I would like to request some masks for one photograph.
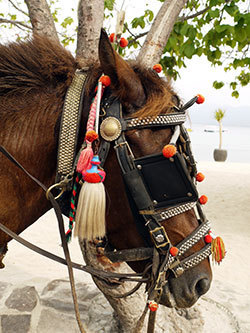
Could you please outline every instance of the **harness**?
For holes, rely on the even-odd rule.
[[[121,105],[118,100],[108,96],[103,99],[101,107],[103,112],[100,123],[101,140],[99,150],[101,165],[104,165],[111,147],[115,149],[116,154],[121,170],[126,190],[137,227],[145,242],[144,248],[115,251],[105,251],[105,255],[114,262],[151,259],[151,264],[140,274],[119,274],[97,270],[91,267],[79,265],[71,262],[65,240],[63,223],[58,205],[64,201],[60,198],[56,201],[51,192],[52,188],[59,189],[59,196],[65,195],[64,191],[71,189],[77,157],[75,150],[77,144],[78,130],[83,100],[86,73],[79,70],[76,74],[67,94],[62,117],[58,154],[57,182],[48,189],[30,174],[1,146],[1,152],[22,170],[47,192],[47,197],[51,202],[56,212],[59,224],[63,247],[65,249],[66,261],[47,252],[27,242],[0,224],[0,229],[26,246],[52,259],[68,265],[70,274],[70,280],[72,281],[72,267],[86,271],[101,280],[116,279],[118,284],[122,281],[135,281],[139,284],[128,293],[118,297],[126,297],[139,288],[142,283],[147,282],[148,302],[151,307],[158,303],[168,275],[170,271],[178,278],[184,271],[197,265],[211,254],[211,244],[207,244],[199,251],[187,257],[183,258],[188,250],[208,233],[210,229],[210,224],[203,212],[198,199],[195,177],[197,173],[196,166],[192,153],[189,136],[183,125],[186,119],[185,110],[197,101],[197,96],[180,108],[175,107],[172,113],[155,117],[137,118],[124,119]],[[133,129],[139,130],[152,127],[159,128],[171,127],[173,135],[169,143],[178,146],[180,152],[168,159],[159,154],[146,156],[136,159],[126,139],[126,132]],[[172,245],[165,230],[161,224],[165,220],[185,212],[195,208],[199,223],[198,228],[176,246],[178,250],[177,255],[171,254]],[[149,318],[149,332],[153,332],[155,316],[151,311]],[[161,179],[164,174],[164,183]],[[172,178],[178,183],[172,182]]]
[[[187,270],[197,265],[211,254],[211,244],[207,244],[199,251],[189,256],[184,258],[186,252],[207,235],[210,230],[210,223],[206,218],[199,203],[195,177],[197,173],[195,160],[192,153],[189,135],[183,125],[186,119],[186,110],[197,101],[197,96],[180,108],[174,107],[171,113],[154,117],[136,118],[124,118],[120,101],[108,95],[102,101],[101,107],[102,113],[100,120],[100,133],[101,139],[98,154],[101,161],[101,166],[104,166],[110,149],[114,147],[121,170],[127,195],[137,228],[144,240],[146,247],[138,249],[130,249],[119,251],[111,251],[105,250],[105,255],[113,262],[151,259],[151,274],[147,282],[148,302],[153,307],[159,302],[166,279],[170,271],[177,277],[181,275]],[[130,130],[141,130],[147,128],[168,128],[173,129],[170,144],[178,146],[179,150],[173,157],[166,159],[162,153],[135,158],[132,150],[126,139],[126,132]],[[164,228],[161,224],[164,220],[185,212],[195,208],[199,224],[198,228],[176,246],[178,254],[173,256],[170,252],[172,245]],[[74,169],[71,162],[70,167],[72,171],[68,173],[69,167],[63,171],[61,166],[56,178],[62,181],[55,185],[63,190],[65,181],[71,180]],[[120,297],[127,296],[139,288],[140,283],[129,293]],[[63,144],[64,137],[59,142],[59,149],[63,150]],[[71,144],[72,139],[68,139],[67,145]],[[81,78],[81,73],[76,74]],[[70,118],[72,113],[71,109]]]

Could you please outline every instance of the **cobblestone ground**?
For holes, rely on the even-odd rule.
[[[49,282],[39,294],[34,286],[25,286],[17,287],[5,282],[0,282],[0,321],[1,319],[0,333],[77,333],[79,330],[76,322],[69,283],[67,280],[58,279]],[[225,324],[223,333],[237,332],[237,328],[230,317],[230,313],[227,313],[220,308],[214,309],[216,305],[202,299],[196,306],[188,310],[184,309],[180,310],[168,309],[161,307],[158,311],[157,318],[156,333],[169,333],[188,332],[192,333],[211,332],[216,330],[216,323],[223,321]],[[122,332],[116,319],[113,310],[99,290],[94,287],[92,288],[89,284],[77,283],[76,288],[81,316],[81,319],[88,333],[117,333]],[[216,314],[211,321],[207,315],[211,311]]]

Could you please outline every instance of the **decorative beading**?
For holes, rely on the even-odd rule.
[[[196,203],[197,202],[191,202],[189,203],[181,204],[175,207],[167,209],[164,211],[163,211],[155,216],[158,222],[160,222],[164,221],[164,220],[183,213],[189,210],[190,210],[195,207]]]
[[[183,124],[186,120],[186,114],[184,113],[173,113],[171,114],[162,115],[154,116],[150,116],[142,118],[137,118],[127,119],[127,129],[128,129],[153,126],[163,126],[168,125],[166,126],[174,125],[178,125]]]
[[[58,159],[57,172],[61,178],[71,172],[74,161],[75,148],[77,136],[77,132],[78,124],[80,116],[79,108],[81,95],[84,83],[86,78],[86,74],[81,72],[76,72],[69,88],[68,89],[65,100],[61,123],[61,127],[59,144],[58,153]]]
[[[211,253],[211,247],[209,243],[208,245],[201,250],[198,254],[196,252],[194,257],[189,259],[188,260],[183,262],[182,266],[184,269],[185,270],[189,269],[197,265],[202,261],[208,257]]]
[[[209,221],[206,221],[192,237],[189,238],[179,246],[178,247],[179,251],[178,255],[182,255],[183,254],[190,248],[195,244],[202,238],[206,235],[211,228],[211,225]]]

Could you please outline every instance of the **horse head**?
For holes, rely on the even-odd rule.
[[[111,78],[111,84],[107,99],[111,96],[113,100],[118,100],[121,105],[121,118],[122,127],[126,121],[127,127],[123,134],[123,139],[119,142],[111,141],[110,145],[117,148],[110,150],[104,166],[107,173],[105,184],[109,197],[110,205],[106,215],[107,225],[107,240],[116,250],[131,249],[145,247],[153,247],[157,246],[153,233],[144,225],[154,218],[155,211],[160,212],[162,217],[156,225],[163,226],[167,237],[172,247],[183,243],[189,237],[193,235],[201,223],[194,210],[190,208],[183,212],[179,211],[171,217],[164,218],[164,208],[171,209],[172,205],[178,207],[178,201],[174,204],[165,203],[156,205],[152,197],[157,188],[164,192],[161,183],[166,184],[165,177],[172,183],[179,183],[176,173],[172,174],[171,167],[164,168],[164,161],[160,169],[154,168],[155,158],[170,141],[173,134],[174,126],[169,126],[163,121],[162,126],[156,126],[153,120],[160,116],[169,115],[180,108],[180,101],[168,82],[151,69],[145,69],[135,62],[130,63],[126,61],[115,52],[105,32],[102,32],[99,47],[99,55],[102,72]],[[176,270],[166,269],[159,302],[165,306],[189,307],[193,305],[199,297],[207,292],[210,286],[212,275],[208,258],[205,257],[182,274],[176,274]],[[149,156],[153,156],[153,162],[148,166],[145,161],[145,167],[150,173],[144,177],[155,179],[158,183],[156,189],[152,189],[150,194],[153,204],[150,209],[154,211],[152,216],[144,206],[138,207],[136,200],[131,193],[131,189],[124,178],[115,151],[125,141],[127,154],[133,155],[133,162]],[[178,260],[182,261],[199,252],[206,246],[203,236],[194,241],[184,253],[179,255]],[[188,164],[189,156],[184,157],[181,155],[188,155],[182,143],[184,132],[178,139],[176,145],[186,173],[189,172],[188,178],[192,182],[193,172]],[[137,272],[142,272],[151,260],[127,262]],[[160,253],[160,262],[164,261],[169,254],[169,245]],[[142,120],[141,126],[128,126],[133,118]],[[147,126],[143,126],[143,119],[153,119],[148,122]],[[127,178],[134,177],[129,172]],[[156,235],[159,240],[162,236]],[[135,162],[136,166],[140,165]]]

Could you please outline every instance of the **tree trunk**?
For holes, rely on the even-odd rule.
[[[78,22],[77,47],[76,56],[82,67],[87,66],[92,63],[98,61],[98,46],[101,28],[102,28],[104,15],[104,0],[87,0],[89,1],[80,0],[78,8]]]
[[[33,32],[38,34],[47,36],[48,37],[56,40],[59,41],[55,26],[54,21],[47,3],[46,0],[25,0],[26,5],[27,5],[31,22],[33,28]]]
[[[138,321],[145,308],[146,302],[145,286],[143,286],[137,291],[132,295],[125,298],[117,298],[111,297],[115,295],[120,295],[125,293],[131,290],[135,285],[136,283],[126,282],[113,289],[110,288],[104,283],[99,279],[93,278],[94,282],[104,295],[114,310],[118,318],[120,328],[119,333],[139,333],[146,332],[146,319],[141,323],[141,327],[137,326]],[[114,271],[118,273],[129,273],[133,272],[128,265],[124,263],[119,266],[115,268],[112,264],[106,265],[101,264],[100,259],[98,262],[97,258],[96,247],[92,245],[88,242],[80,242],[80,245],[83,255],[86,264],[96,268]]]
[[[222,147],[222,123],[223,122],[219,121],[219,149],[223,148]]]
[[[182,10],[187,0],[166,0],[163,4],[157,15],[155,19],[144,43],[141,49],[137,58],[141,63],[147,67],[151,67],[155,64],[159,62],[168,39],[181,10]]]

